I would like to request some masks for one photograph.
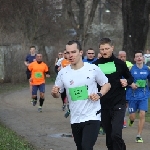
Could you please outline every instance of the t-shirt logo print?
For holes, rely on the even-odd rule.
[[[72,79],[70,82],[70,84],[71,86],[74,82]]]

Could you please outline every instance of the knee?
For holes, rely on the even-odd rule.
[[[121,138],[122,138],[121,134],[118,133],[120,132],[116,133],[118,132],[113,132],[111,135],[111,137],[113,141],[117,141]]]
[[[40,98],[44,99],[44,93],[40,93]]]
[[[142,120],[143,119],[145,118],[145,111],[140,111],[139,116]]]
[[[37,99],[37,95],[32,95],[32,99]]]

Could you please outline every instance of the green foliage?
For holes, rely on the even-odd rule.
[[[0,124],[0,150],[36,150],[33,146],[28,143],[23,137],[19,136],[14,132],[6,127],[4,125]]]
[[[148,112],[146,114],[146,122],[150,122],[150,100],[149,98],[148,108]]]

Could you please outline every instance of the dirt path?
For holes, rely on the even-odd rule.
[[[33,107],[30,102],[30,96],[28,88],[12,93],[7,94],[9,95],[1,95],[0,100],[0,120],[5,124],[15,131],[20,135],[24,136],[29,142],[36,146],[38,150],[51,150],[49,149],[58,150],[76,150],[76,147],[74,143],[73,138],[68,138],[60,137],[62,133],[71,134],[70,124],[69,122],[69,118],[64,118],[64,113],[61,109],[62,104],[60,99],[53,99],[51,95],[50,96],[51,85],[46,85],[46,99],[44,104],[42,113],[37,113],[37,106]],[[150,124],[146,123],[144,129],[142,137],[143,137],[144,143],[142,144],[138,143],[134,143],[137,130],[137,123],[136,121],[134,127],[130,128],[123,129],[123,136],[127,146],[127,150],[146,150],[150,149]],[[105,146],[105,136],[99,135],[98,139],[94,148],[94,150],[107,150]]]

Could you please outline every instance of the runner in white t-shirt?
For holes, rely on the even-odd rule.
[[[110,85],[107,78],[97,65],[82,62],[82,56],[83,52],[80,43],[77,41],[69,41],[67,45],[66,46],[66,50],[69,60],[71,64],[64,68],[60,70],[56,79],[55,84],[52,89],[51,93],[54,98],[58,98],[65,88],[69,102],[69,106],[71,113],[71,125],[72,131],[76,145],[78,150],[93,150],[93,146],[94,146],[97,139],[98,134],[100,125],[100,108],[101,110],[100,102],[100,98],[108,92],[111,86]],[[98,91],[97,87],[97,83],[102,87],[100,91]]]

